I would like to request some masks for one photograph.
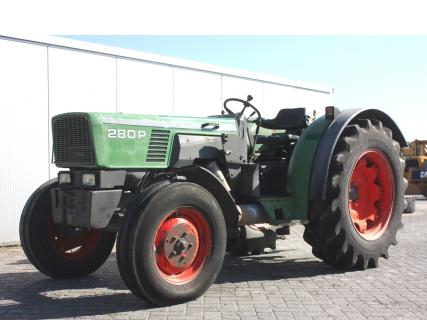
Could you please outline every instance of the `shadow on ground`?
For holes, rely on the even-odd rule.
[[[129,292],[122,281],[113,255],[107,261],[104,266],[93,275],[81,279],[67,280],[53,280],[35,271],[25,271],[13,273],[0,273],[0,319],[6,319],[10,318],[43,319],[90,316],[141,310],[148,310],[154,308],[147,302],[139,299]],[[233,283],[285,279],[295,279],[314,276],[340,273],[344,271],[333,268],[313,259],[286,259],[286,252],[275,251],[269,254],[255,256],[239,257],[227,256],[216,284]],[[29,264],[28,260],[22,259],[13,262],[8,265],[21,265]]]

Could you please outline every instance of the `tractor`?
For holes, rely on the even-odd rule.
[[[405,168],[405,177],[408,181],[409,184],[407,189],[406,194],[412,195],[421,194],[425,197],[427,197],[427,140],[414,140],[408,144],[408,148],[402,148],[403,157],[405,160],[406,165]]]
[[[133,294],[156,305],[171,305],[194,299],[203,294],[218,276],[226,253],[233,254],[256,255],[268,248],[275,249],[276,241],[285,237],[293,224],[305,225],[304,240],[311,245],[314,256],[332,266],[350,269],[364,269],[377,267],[379,258],[388,258],[389,245],[396,245],[396,233],[402,226],[401,220],[407,183],[404,177],[405,162],[400,158],[400,148],[407,144],[399,128],[388,115],[378,109],[360,109],[342,110],[329,106],[325,108],[325,114],[312,121],[304,108],[280,109],[275,118],[265,119],[249,95],[247,99],[231,98],[225,100],[221,114],[205,117],[142,115],[115,113],[63,113],[52,118],[53,153],[52,160],[61,170],[56,177],[39,187],[29,198],[23,210],[20,222],[20,237],[23,249],[30,262],[41,272],[54,279],[83,277],[95,271],[107,260],[115,244],[118,269],[125,283]]]

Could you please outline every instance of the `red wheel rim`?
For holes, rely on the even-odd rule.
[[[155,234],[153,252],[156,267],[161,277],[170,283],[179,284],[189,282],[197,276],[203,267],[212,250],[212,236],[211,229],[208,222],[201,211],[192,207],[181,207],[176,209],[167,215],[160,224]]]
[[[48,233],[50,241],[56,254],[67,259],[80,259],[89,255],[93,250],[95,248],[101,237],[101,232],[98,230],[78,230],[71,227],[54,224],[52,217],[50,217],[48,223]]]
[[[394,200],[394,181],[393,172],[390,164],[383,152],[375,149],[369,149],[361,154],[353,168],[349,184],[349,208],[351,219],[357,232],[364,238],[368,240],[373,240],[379,238],[385,231],[390,220]]]

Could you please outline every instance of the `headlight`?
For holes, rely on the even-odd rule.
[[[82,185],[85,186],[91,186],[91,187],[96,185],[96,175],[93,173],[83,173],[82,176]]]
[[[61,184],[70,184],[71,182],[71,176],[69,172],[60,172],[58,175],[58,183]]]

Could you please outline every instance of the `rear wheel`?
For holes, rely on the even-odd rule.
[[[330,264],[346,267],[355,267],[363,269],[377,266],[379,257],[388,257],[388,247],[392,244],[396,244],[396,233],[401,224],[401,216],[403,209],[406,181],[403,177],[404,162],[399,155],[400,147],[398,143],[392,140],[392,132],[387,128],[383,127],[381,122],[373,120],[361,120],[356,124],[347,126],[334,151],[328,182],[326,205],[311,210],[309,223],[306,227],[304,238],[313,248],[313,254]]]
[[[80,229],[69,226],[54,224],[52,216],[51,198],[50,189],[57,187],[56,180],[51,180],[42,186],[33,193],[27,202],[23,210],[20,223],[20,234],[21,244],[26,255],[30,261],[38,270],[47,275],[54,278],[68,278],[85,276],[97,270],[105,261],[108,257],[114,245],[116,234],[110,232],[95,230]]]
[[[127,284],[131,282],[129,289],[138,296],[142,297],[158,305],[168,305],[178,303],[195,298],[203,294],[218,275],[224,258],[226,241],[226,231],[224,218],[220,208],[214,197],[205,189],[195,184],[189,183],[173,183],[161,188],[155,188],[150,195],[138,194],[127,210],[124,223],[119,234],[118,261],[120,272],[128,279]],[[121,237],[125,237],[128,241],[123,241]]]

